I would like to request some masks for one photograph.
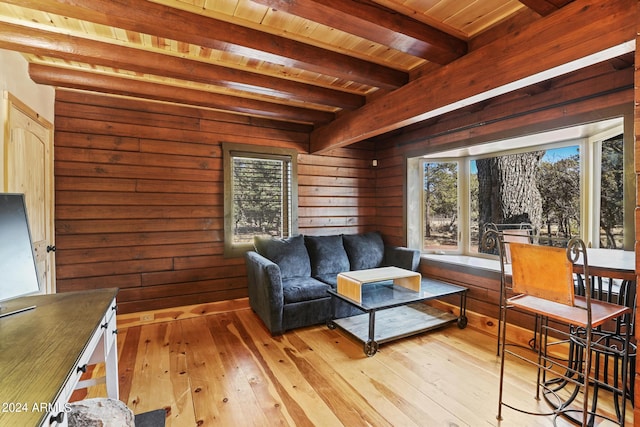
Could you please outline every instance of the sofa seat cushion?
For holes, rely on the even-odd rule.
[[[369,232],[369,233],[345,235],[343,237],[344,247],[348,256],[351,270],[360,270],[380,267],[383,261],[385,248],[382,236],[377,232]]]
[[[278,265],[281,271],[281,277],[284,279],[296,277],[311,277],[311,271],[310,260],[304,242],[304,238],[301,234],[284,239],[277,239],[269,237],[254,237],[254,245],[258,253]]]
[[[282,281],[283,289],[284,304],[294,303],[330,297],[326,290],[330,289],[329,285],[309,277],[306,278],[298,277],[286,279]]]
[[[328,274],[316,276],[314,278],[324,283],[328,284],[331,288],[336,289],[337,287],[337,274],[331,273],[333,274]]]
[[[350,265],[348,257],[344,247],[341,235],[331,235],[327,236],[305,236],[305,244],[307,248],[311,263],[311,275],[314,277],[319,277],[327,275],[336,275],[341,272],[349,271]]]

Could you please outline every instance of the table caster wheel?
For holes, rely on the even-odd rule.
[[[370,357],[376,354],[378,350],[378,343],[375,341],[369,341],[364,344],[364,353],[369,357]]]
[[[466,316],[461,316],[463,317],[459,317],[457,321],[457,326],[458,324],[459,329],[464,329],[467,325],[468,321]]]

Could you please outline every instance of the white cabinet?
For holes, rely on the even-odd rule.
[[[116,300],[117,289],[101,289],[101,290],[41,295],[20,298],[4,303],[9,308],[35,305],[37,308],[0,319],[0,378],[2,382],[3,398],[14,405],[6,411],[0,411],[0,426],[18,425],[67,426],[68,401],[75,389],[87,387],[105,381],[108,397],[118,399]],[[106,377],[80,381],[83,373],[87,366],[104,361]]]

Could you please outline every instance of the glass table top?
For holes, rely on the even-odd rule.
[[[388,308],[441,297],[466,291],[467,289],[463,287],[427,278],[422,278],[420,291],[417,292],[400,286],[393,285],[392,281],[388,281],[368,283],[362,285],[362,302],[360,303],[343,295],[332,289],[327,292],[354,305],[366,311]]]

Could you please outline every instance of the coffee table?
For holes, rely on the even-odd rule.
[[[330,329],[340,328],[363,343],[364,353],[370,357],[376,354],[380,344],[437,328],[455,322],[462,329],[467,326],[466,309],[466,298],[467,288],[449,283],[422,277],[419,273],[394,267],[381,268],[346,272],[338,274],[338,287],[328,291],[332,296],[332,309],[335,317],[335,301],[339,299],[359,308],[364,314],[339,319],[333,318],[326,323]],[[423,302],[455,294],[460,294],[460,312],[459,316],[429,306]]]

